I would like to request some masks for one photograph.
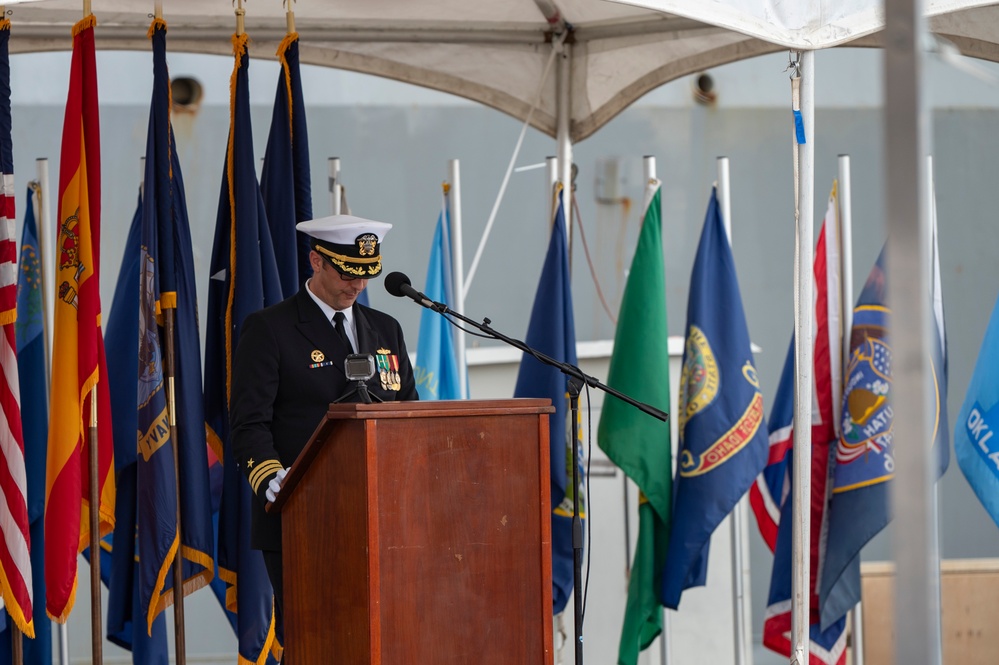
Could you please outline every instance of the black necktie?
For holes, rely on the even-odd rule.
[[[333,319],[336,333],[348,349],[353,353],[353,348],[345,328],[345,315],[341,312],[335,312]]]

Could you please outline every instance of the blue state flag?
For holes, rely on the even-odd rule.
[[[140,197],[126,240],[123,257],[105,331],[105,345],[115,351],[107,356],[112,412],[115,416],[112,425],[115,448],[116,485],[115,531],[101,540],[101,577],[109,592],[106,630],[108,641],[133,652],[133,662],[166,665],[169,660],[164,616],[157,617],[150,632],[147,628],[146,615],[138,601],[140,565],[137,559],[137,459],[139,343],[138,335],[142,221],[142,202]],[[118,548],[114,547],[114,534],[118,534]],[[89,549],[84,553],[89,559]]]
[[[116,465],[119,484],[115,538],[111,543],[112,574],[109,586],[109,638],[133,645],[133,655],[138,651],[137,633],[152,636],[158,615],[174,601],[176,592],[189,593],[207,584],[214,574],[214,548],[204,418],[196,290],[192,246],[181,171],[170,124],[165,22],[157,19],[151,28],[154,80],[146,149],[144,192],[129,238],[106,337],[117,351],[109,361],[117,447]],[[170,341],[174,351],[175,426],[171,427],[168,411],[164,351]],[[173,566],[176,557],[183,557],[182,580],[175,580]],[[181,513],[182,532],[177,531],[177,510]],[[174,325],[161,328],[168,320]]]
[[[571,485],[572,434],[566,377],[560,371],[525,354],[520,364],[514,396],[551,399],[555,412],[550,414],[549,429],[551,477],[553,611],[556,615],[563,611],[573,590],[573,548],[572,543],[573,489]],[[558,202],[549,244],[533,306],[525,342],[532,348],[557,360],[574,365],[577,361],[567,237],[561,187],[556,194]],[[577,459],[580,518],[585,518],[584,483],[581,459]]]
[[[756,372],[733,258],[719,210],[716,194],[713,190],[694,263],[687,312],[686,339],[679,393],[678,425],[680,441],[674,485],[673,518],[663,579],[662,598],[664,605],[676,610],[684,589],[705,584],[711,534],[751,486],[768,461],[768,440],[764,420],[763,401]]]
[[[995,436],[999,430],[999,300],[996,302],[982,343],[972,378],[961,408],[954,431],[954,449],[960,469],[990,516],[999,526],[999,436]]]
[[[459,366],[453,327],[443,315],[425,308],[421,315],[417,355],[414,370],[418,392],[421,400],[453,400],[467,397],[462,390],[461,376],[465,370]],[[453,277],[448,208],[446,203],[438,218],[431,247],[424,293],[432,300],[452,307],[455,303],[453,291]]]
[[[240,658],[255,663],[281,658],[280,637],[275,632],[272,590],[261,552],[250,548],[251,488],[232,459],[228,409],[232,357],[244,319],[248,314],[281,301],[282,294],[267,217],[256,176],[253,152],[248,83],[247,34],[234,36],[234,63],[230,136],[226,154],[210,269],[205,355],[205,414],[211,448],[224,467],[218,529],[218,574],[226,584],[226,607],[237,615],[237,634]]]
[[[33,599],[45,599],[44,564],[44,509],[48,422],[48,392],[46,382],[44,320],[41,285],[41,252],[32,202],[33,192],[28,188],[18,267],[17,298],[17,316],[14,326],[16,341],[21,411],[22,434],[24,443]],[[24,638],[24,665],[50,665],[52,661],[51,622],[46,613],[44,601],[33,603],[34,639]],[[0,629],[0,665],[11,663],[10,631]]]
[[[157,19],[152,30],[154,83],[146,151],[142,224],[138,329],[140,366],[139,373],[137,488],[138,553],[140,561],[139,599],[150,626],[155,615],[171,604],[174,594],[181,586],[185,595],[207,584],[213,576],[214,547],[201,380],[200,340],[192,242],[181,170],[171,126],[169,80],[166,62],[166,25]],[[163,356],[170,330],[158,325],[173,317],[175,428],[171,433],[167,416]],[[183,556],[183,581],[174,580],[171,567],[176,556]],[[177,534],[175,517],[179,506],[182,532]],[[181,492],[177,496],[177,475],[181,481]],[[174,468],[174,447],[180,468]]]
[[[265,152],[260,184],[284,297],[292,296],[312,273],[310,264],[308,236],[296,230],[296,223],[312,219],[312,206],[308,138],[299,59],[299,44],[298,33],[289,33],[279,45],[277,55],[281,65],[270,130]]]
[[[844,376],[840,437],[835,449],[834,468],[831,475],[832,491],[828,512],[828,536],[819,594],[822,629],[826,629],[860,601],[860,553],[865,544],[885,527],[890,519],[888,481],[894,477],[896,449],[893,438],[893,413],[891,403],[892,368],[892,346],[888,335],[890,311],[886,305],[887,286],[885,267],[886,255],[883,249],[854,307],[849,359]],[[947,383],[945,337],[940,317],[933,329],[934,340],[931,368],[935,399],[933,440],[939,475],[945,471],[949,460],[949,428],[946,411]],[[914,451],[919,448],[907,445],[902,450]]]

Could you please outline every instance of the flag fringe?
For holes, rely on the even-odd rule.
[[[96,16],[92,14],[82,19],[73,26],[72,31],[72,36],[75,37],[82,33],[85,30],[94,28],[97,24]]]
[[[167,31],[167,25],[166,21],[162,18],[156,17],[158,18],[154,18],[150,25],[149,29],[147,33],[147,38],[151,39],[154,35],[157,29],[162,29],[163,31]]]
[[[5,570],[0,565],[0,592],[5,602],[5,608],[9,616],[13,619],[19,630],[30,638],[35,638],[33,618],[29,616],[29,620],[25,620],[25,613],[19,602],[17,602]],[[30,590],[31,580],[21,580]]]
[[[294,130],[293,115],[293,97],[292,92],[291,69],[286,57],[286,53],[293,43],[298,40],[299,36],[297,32],[293,32],[286,35],[278,47],[276,54],[278,57],[283,70],[285,85],[288,101],[288,110],[289,136],[293,139]]]

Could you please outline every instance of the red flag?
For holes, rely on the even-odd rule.
[[[0,425],[0,490],[3,500],[0,510],[0,595],[4,599],[8,613],[22,632],[34,638],[31,574],[29,524],[27,505],[27,487],[20,407],[20,395],[14,324],[17,310],[17,244],[15,234],[15,213],[10,114],[8,45],[11,23],[5,19],[0,22],[0,77],[6,84],[7,94],[0,101],[0,238],[0,386],[0,407],[2,414]]]
[[[59,237],[57,243],[56,289],[45,521],[45,559],[48,615],[65,623],[75,600],[77,553],[89,545],[89,477],[88,466],[93,388],[97,394],[99,514],[101,536],[112,530],[114,521],[114,486],[110,404],[101,325],[99,282],[100,232],[100,166],[98,105],[94,37],[95,18],[91,15],[73,26],[73,50],[62,144],[59,187]]]

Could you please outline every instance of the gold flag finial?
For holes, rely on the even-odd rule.
[[[245,22],[244,24],[245,11],[243,8],[243,0],[234,0],[234,4],[236,5],[235,13],[236,17],[236,35],[242,35],[245,33]]]

